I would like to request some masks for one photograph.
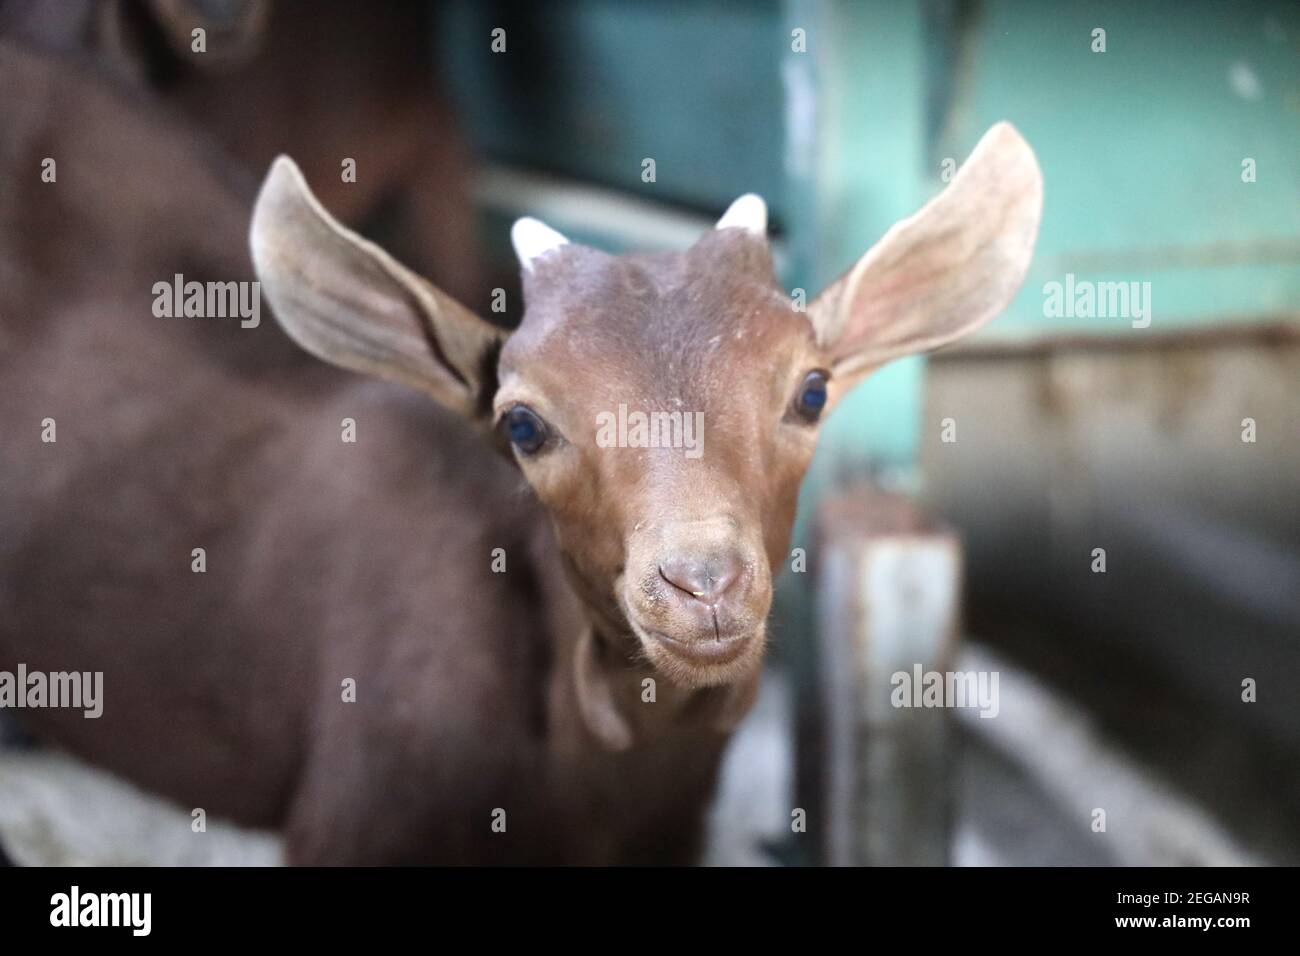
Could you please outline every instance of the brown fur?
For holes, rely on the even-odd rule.
[[[0,224],[0,268],[4,269],[0,410],[6,448],[0,475],[0,668],[104,671],[105,711],[99,721],[61,710],[26,710],[22,716],[39,735],[177,801],[250,824],[285,827],[293,862],[587,862],[685,860],[693,852],[722,737],[689,748],[690,764],[661,772],[682,741],[665,740],[636,762],[613,754],[602,766],[577,759],[592,749],[574,709],[573,672],[553,666],[582,631],[539,514],[516,469],[467,425],[420,397],[337,373],[293,348],[266,313],[259,329],[239,329],[237,320],[154,318],[151,284],[180,270],[188,278],[253,279],[243,254],[250,194],[210,171],[212,153],[190,130],[125,104],[64,62],[42,60],[0,45],[0,77],[24,95],[6,99],[1,119],[5,189]],[[40,158],[59,159],[59,183],[39,183]],[[338,441],[342,417],[358,420],[358,445]],[[489,572],[493,547],[506,548],[511,573]],[[189,571],[193,547],[207,548],[207,573]],[[58,421],[58,443],[39,442],[44,417]],[[340,681],[358,681],[357,704],[341,703]],[[507,833],[491,832],[491,811],[508,812]]]
[[[205,15],[211,6],[183,0],[0,0],[0,32],[43,49],[89,57],[127,86],[143,88],[168,107],[191,117],[212,139],[249,169],[262,170],[281,152],[299,156],[330,209],[354,227],[380,232],[399,256],[463,301],[476,302],[485,297],[470,189],[470,160],[456,118],[439,89],[432,53],[433,12],[424,3],[358,4],[350,0],[313,0],[309,3],[257,0],[231,7],[231,22],[214,21]],[[192,53],[190,30],[197,25],[207,29],[207,52]],[[343,182],[340,165],[345,157],[357,161],[356,182]]]

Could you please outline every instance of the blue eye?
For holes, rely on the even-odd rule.
[[[515,405],[506,412],[501,421],[501,426],[510,442],[516,447],[521,454],[530,455],[536,452],[545,444],[547,437],[547,428],[541,418],[525,405]]]
[[[809,422],[815,422],[819,417],[828,400],[827,379],[827,373],[820,371],[812,371],[807,374],[802,382],[794,404],[794,410],[800,417]]]

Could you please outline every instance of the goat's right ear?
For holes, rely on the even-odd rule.
[[[394,260],[385,251],[337,223],[311,193],[299,168],[283,155],[274,161],[256,201],[250,234],[253,261],[264,292],[281,326],[304,349],[333,364],[401,383],[426,392],[445,405],[473,419],[486,415],[495,389],[496,359],[505,334]]]

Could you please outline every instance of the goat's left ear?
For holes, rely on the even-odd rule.
[[[253,259],[262,287],[280,325],[302,348],[335,365],[395,381],[428,393],[443,404],[474,420],[484,418],[495,390],[496,358],[506,333],[484,321],[453,299],[397,262],[382,249],[338,224],[310,191],[298,167],[283,155],[274,162],[256,202],[250,236]]]
[[[1004,309],[1021,285],[1031,259],[1042,208],[1042,176],[1031,148],[1009,122],[990,128],[948,187],[913,216],[896,224],[848,272],[830,285],[807,308],[820,345],[830,353],[833,378],[840,392],[883,363],[902,355],[934,349],[978,329]]]

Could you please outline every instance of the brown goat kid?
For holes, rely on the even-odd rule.
[[[746,711],[758,681],[773,572],[785,559],[799,482],[813,450],[817,419],[871,369],[898,355],[939,346],[984,324],[1010,300],[1029,263],[1041,205],[1041,181],[1031,150],[1008,125],[993,128],[946,191],[887,236],[801,314],[774,282],[758,200],[746,197],[685,254],[616,257],[569,243],[530,219],[514,230],[525,273],[526,317],[509,338],[328,217],[289,160],[276,162],[256,204],[251,240],[258,277],[280,323],[310,352],[423,392],[347,377],[295,357],[275,325],[154,318],[148,290],[178,271],[197,278],[241,279],[238,191],[206,172],[206,151],[179,145],[187,134],[0,45],[0,74],[26,82],[27,99],[0,107],[5,186],[0,206],[0,420],[7,450],[0,464],[0,669],[104,671],[104,715],[96,721],[62,709],[23,713],[39,735],[190,807],[286,831],[289,860],[300,863],[684,862],[694,859],[726,735]],[[702,416],[694,447],[654,447],[608,421],[640,412]],[[43,191],[36,178],[42,155],[61,156],[59,181]],[[58,419],[57,443],[39,442],[44,418]],[[342,419],[356,421],[356,443],[339,441]],[[165,203],[152,191],[164,180],[180,186]],[[207,571],[190,570],[195,547],[206,548]]]
[[[481,430],[501,434],[549,517],[558,553],[545,566],[562,568],[581,604],[582,626],[539,634],[547,669],[533,673],[538,737],[509,728],[536,775],[517,777],[502,790],[541,813],[520,825],[558,859],[608,862],[692,858],[725,736],[747,710],[757,688],[774,570],[785,561],[799,486],[813,451],[818,420],[855,382],[889,359],[942,345],[983,325],[1009,302],[1028,268],[1041,210],[1041,179],[1033,154],[1014,128],[1002,123],[987,134],[948,190],[894,230],[801,313],[773,278],[762,200],[746,195],[686,253],[618,256],[575,245],[531,218],[518,221],[512,235],[524,271],[525,319],[509,338],[328,216],[290,159],[277,160],[262,188],[251,229],[254,261],[278,320],[305,349],[335,364],[414,387]],[[434,641],[476,660],[486,634],[451,635],[429,622],[415,622],[405,641]],[[468,600],[480,600],[490,557],[472,550],[451,556]],[[488,804],[457,797],[458,827],[477,827],[486,850]],[[476,689],[472,672],[448,652],[448,672],[435,678]],[[489,672],[495,679],[520,652],[501,647]]]

